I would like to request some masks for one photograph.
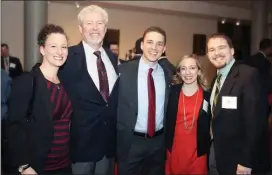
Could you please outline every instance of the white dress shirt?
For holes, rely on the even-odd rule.
[[[82,41],[85,53],[87,66],[88,71],[92,79],[98,90],[100,89],[99,82],[99,77],[97,67],[97,56],[93,54],[96,50],[95,50],[88,45],[85,41]],[[107,54],[103,48],[104,47],[100,47],[98,50],[101,52],[101,58],[105,66],[106,71],[107,73],[109,88],[109,92],[110,94],[118,77],[112,64]]]
[[[158,63],[154,66],[150,67],[150,65],[144,62],[142,58],[141,58],[139,63],[138,76],[138,111],[137,120],[135,128],[135,131],[143,133],[147,133],[148,119],[148,86],[147,81],[149,68],[154,68],[152,74],[153,78],[155,87],[156,105],[156,115],[155,117],[156,121],[155,130],[157,131],[163,128],[164,111],[165,93],[165,85],[166,87],[164,72],[162,68]]]

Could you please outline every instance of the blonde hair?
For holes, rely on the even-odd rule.
[[[108,23],[108,14],[105,9],[104,9],[99,6],[95,5],[92,5],[84,7],[79,13],[78,16],[78,23],[81,24],[82,24],[84,16],[89,13],[95,12],[100,13],[103,17],[105,25],[109,24]]]
[[[196,55],[192,54],[190,55],[186,55],[182,56],[182,57],[178,62],[176,68],[176,73],[173,77],[172,82],[174,84],[182,84],[184,83],[179,74],[180,72],[180,66],[181,62],[185,59],[190,59],[188,58],[195,60],[196,64],[198,68],[197,82],[199,86],[201,86],[204,90],[208,90],[209,88],[208,83],[204,75],[202,66],[201,65],[199,59]]]

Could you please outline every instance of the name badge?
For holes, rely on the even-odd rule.
[[[223,96],[222,99],[222,108],[227,109],[237,109],[237,97],[235,97]]]
[[[9,67],[11,68],[15,68],[17,66],[13,63],[10,63]]]
[[[208,103],[204,98],[203,105],[203,110],[206,112],[208,112]]]

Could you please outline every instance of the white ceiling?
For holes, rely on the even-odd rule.
[[[217,1],[209,1],[207,2],[218,4],[230,6],[242,8],[247,9],[251,9],[251,4],[252,4],[250,0],[246,0],[234,1],[231,0],[227,1],[219,0]]]

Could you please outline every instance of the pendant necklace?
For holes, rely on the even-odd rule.
[[[184,99],[184,92],[181,94],[183,94],[182,98],[183,102],[183,113],[184,115],[183,114],[184,123],[184,127],[186,131],[187,129],[188,133],[191,132],[192,129],[194,125],[196,116],[196,111],[197,101],[199,92],[199,88],[197,91],[197,96],[195,102],[193,117],[192,123],[189,127],[187,123],[185,104]]]

